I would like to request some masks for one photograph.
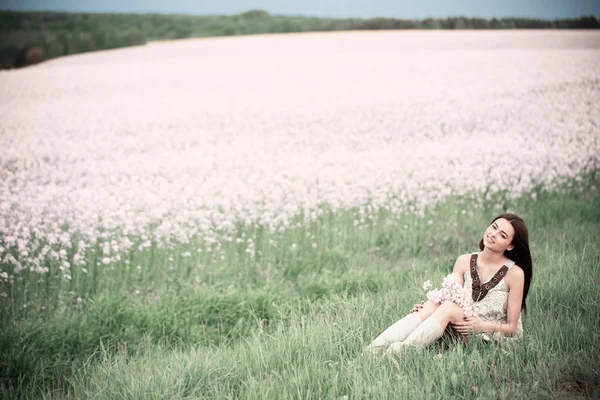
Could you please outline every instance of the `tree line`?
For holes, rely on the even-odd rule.
[[[0,68],[13,68],[65,55],[144,44],[148,41],[201,37],[228,36],[254,34],[354,30],[429,29],[600,29],[600,22],[595,16],[586,16],[574,19],[546,20],[523,18],[510,18],[492,19],[459,17],[422,19],[418,20],[387,18],[360,19],[354,18],[342,19],[272,15],[263,10],[251,10],[240,14],[225,16],[207,16],[152,14],[38,12],[20,12],[0,10]]]

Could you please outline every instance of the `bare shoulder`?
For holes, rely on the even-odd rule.
[[[510,269],[507,274],[505,278],[505,281],[509,289],[511,285],[516,284],[523,284],[525,279],[524,274],[524,272],[521,267],[515,264]]]
[[[456,261],[454,267],[453,272],[459,273],[461,276],[469,270],[469,263],[471,255],[472,254],[464,254],[460,256],[459,256]]]

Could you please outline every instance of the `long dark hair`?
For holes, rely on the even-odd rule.
[[[532,260],[529,246],[528,231],[523,219],[512,213],[503,213],[493,219],[492,223],[501,218],[503,218],[509,221],[513,227],[515,232],[512,243],[514,249],[505,251],[504,255],[515,262],[524,272],[524,289],[521,309],[525,314],[527,311],[526,302],[526,298],[528,294],[532,277]],[[484,249],[484,243],[482,238],[479,244],[480,251]]]

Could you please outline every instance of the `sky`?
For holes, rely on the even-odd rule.
[[[221,0],[217,1],[187,0],[11,0],[0,0],[0,9],[39,11],[46,10],[84,12],[113,12],[191,14],[221,14],[230,15],[253,9],[263,9],[273,14],[344,18],[349,17],[360,18],[387,17],[411,19],[421,19],[429,17],[440,18],[452,16],[480,17],[484,18],[521,17],[546,19],[574,18],[586,15],[593,15],[600,19],[600,0],[420,0],[242,0]]]

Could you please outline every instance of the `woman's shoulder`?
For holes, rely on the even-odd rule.
[[[462,275],[469,270],[469,264],[472,253],[467,253],[469,254],[464,254],[459,256],[456,261],[454,267],[453,271]]]
[[[520,283],[522,284],[524,281],[524,272],[521,267],[516,264],[513,264],[506,275],[505,280],[506,283],[509,288],[511,284]]]

